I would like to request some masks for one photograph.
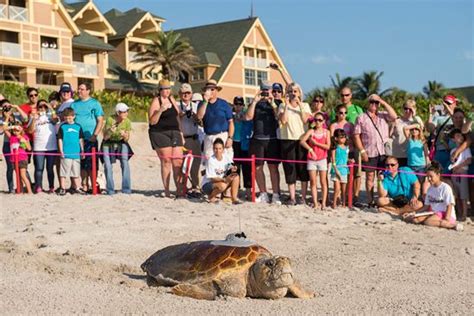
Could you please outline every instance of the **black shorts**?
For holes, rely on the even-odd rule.
[[[373,169],[376,167],[377,168],[385,168],[385,164],[386,156],[384,155],[380,155],[382,156],[372,157],[374,158],[369,158],[369,161],[367,162],[362,161],[362,165],[365,166],[374,167],[374,168],[367,168],[363,167],[362,170],[366,172],[370,172],[381,171],[378,169]]]
[[[249,155],[255,155],[256,158],[277,159],[268,161],[260,159],[256,159],[256,165],[263,165],[265,161],[269,164],[279,164],[281,161],[275,161],[281,159],[280,148],[280,143],[278,139],[265,140],[251,139],[249,147]]]
[[[172,147],[178,147],[183,145],[182,137],[180,132],[176,130],[169,130],[167,131],[158,132],[154,131],[149,131],[149,136],[150,140],[153,150],[156,150],[161,148]]]
[[[354,177],[360,177],[359,172],[358,154],[358,151],[352,151],[354,152],[349,152],[349,154],[348,158],[354,160]]]

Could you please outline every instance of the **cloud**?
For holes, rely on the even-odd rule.
[[[335,54],[329,55],[319,54],[321,55],[318,55],[311,57],[311,62],[315,64],[339,64],[343,62],[342,58],[341,58]]]
[[[466,51],[464,54],[464,58],[467,60],[474,60],[474,51]]]

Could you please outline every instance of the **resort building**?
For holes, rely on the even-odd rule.
[[[248,104],[258,91],[260,82],[264,80],[281,83],[285,86],[282,76],[278,71],[268,67],[271,61],[277,63],[289,79],[290,76],[276,49],[258,17],[254,17],[245,19],[175,30],[189,40],[200,60],[193,74],[187,75],[181,81],[191,83],[194,91],[200,91],[206,80],[215,79],[223,88],[219,96],[230,101],[236,96],[243,96]]]
[[[137,53],[145,50],[146,45],[152,44],[151,37],[162,29],[163,18],[137,8],[122,12],[114,8],[103,15],[92,0],[73,3],[58,0],[0,0],[0,81],[13,81],[30,86],[55,88],[64,81],[71,82],[75,88],[79,82],[90,82],[96,90],[140,91],[147,93],[154,89],[160,78],[158,69],[144,73],[142,64],[134,62]],[[289,77],[286,69],[271,40],[258,17],[245,19],[177,30],[183,37],[188,38],[200,60],[193,74],[185,74],[176,80],[176,88],[183,82],[191,83],[195,91],[199,91],[207,79],[214,79],[224,88],[220,95],[230,101],[236,95],[244,96],[248,100],[255,95],[262,80],[284,83],[281,73],[268,67],[271,62],[276,62]]]

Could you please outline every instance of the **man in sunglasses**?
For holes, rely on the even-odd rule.
[[[234,126],[232,108],[228,103],[228,102],[218,97],[218,92],[223,88],[218,85],[215,79],[208,80],[203,88],[203,100],[198,107],[197,118],[203,121],[203,125],[205,133],[204,144],[204,155],[209,159],[213,154],[213,144],[216,139],[219,138],[223,140],[225,144],[225,153],[233,159],[233,151],[232,147],[234,134]]]
[[[33,149],[33,134],[27,131],[28,129],[28,125],[29,119],[32,115],[36,114],[37,110],[36,106],[39,99],[39,93],[37,89],[33,87],[31,87],[27,89],[26,94],[28,101],[20,106],[20,108],[23,112],[27,114],[28,118],[27,122],[23,124],[23,128],[25,131],[30,140],[31,146]],[[32,155],[28,155],[28,164],[29,162],[30,164]]]
[[[405,213],[415,212],[423,207],[423,203],[419,200],[420,196],[420,190],[421,186],[417,177],[409,167],[400,167],[397,158],[393,156],[389,156],[386,160],[386,171],[379,174],[377,187],[379,196],[377,203],[380,212],[387,212],[396,215],[401,215]]]
[[[352,103],[352,92],[351,88],[347,87],[343,87],[345,88],[342,88],[340,94],[341,100],[341,104],[343,104],[346,106],[347,110],[346,120],[353,124],[355,124],[356,119],[362,114],[364,113],[364,112],[363,108],[357,105]],[[331,111],[330,118],[331,122],[334,122],[336,119],[336,115],[335,110]]]
[[[354,143],[360,154],[363,166],[362,170],[366,172],[366,189],[368,197],[368,202],[369,206],[375,206],[373,193],[374,185],[374,180],[376,169],[384,167],[386,151],[385,145],[389,138],[389,128],[388,123],[396,120],[397,114],[391,106],[378,95],[374,94],[369,95],[367,112],[357,118],[354,131]],[[384,107],[386,111],[379,111],[380,106]]]
[[[256,179],[260,192],[257,202],[262,203],[266,203],[270,202],[266,187],[264,168],[265,161],[260,159],[271,159],[267,163],[270,175],[272,190],[272,202],[281,206],[280,195],[280,181],[278,167],[279,162],[277,160],[281,158],[280,151],[280,144],[277,138],[277,132],[279,125],[277,117],[278,111],[278,106],[269,92],[272,87],[266,82],[260,83],[260,90],[255,96],[246,113],[246,119],[253,122],[253,135],[250,141],[249,155],[255,155],[256,158],[261,158],[256,161]]]

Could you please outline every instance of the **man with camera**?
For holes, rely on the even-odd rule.
[[[203,120],[203,125],[205,134],[204,143],[204,154],[208,160],[213,155],[213,144],[215,140],[219,138],[225,141],[225,153],[231,157],[233,157],[233,152],[232,148],[234,132],[234,126],[232,108],[226,101],[218,97],[218,91],[222,90],[222,87],[218,85],[216,80],[212,79],[207,81],[203,88],[204,94],[203,96],[204,100],[198,107],[197,116],[199,120]]]
[[[378,208],[380,212],[387,212],[396,215],[401,215],[405,213],[414,212],[422,208],[424,204],[419,200],[420,196],[420,183],[417,177],[409,167],[399,167],[399,163],[397,158],[393,156],[389,156],[386,160],[386,171],[378,175],[378,193],[379,197],[377,201]]]
[[[256,179],[260,192],[257,202],[265,203],[269,203],[269,197],[267,193],[264,170],[263,170],[265,159],[271,159],[266,161],[269,169],[272,187],[272,203],[281,204],[280,197],[280,181],[278,167],[280,156],[280,146],[277,137],[277,131],[279,127],[278,118],[278,106],[270,94],[271,86],[268,82],[263,81],[260,85],[260,90],[255,96],[246,113],[245,118],[253,121],[253,135],[250,143],[249,154],[259,158],[256,162]]]
[[[199,173],[201,161],[199,157],[201,154],[201,146],[198,135],[198,126],[199,120],[197,116],[197,104],[192,101],[193,92],[190,84],[185,83],[181,85],[179,92],[180,97],[179,106],[180,111],[179,115],[181,120],[181,126],[185,141],[184,146],[187,150],[191,150],[194,157],[190,172],[192,188],[189,194],[191,195],[199,193]]]

